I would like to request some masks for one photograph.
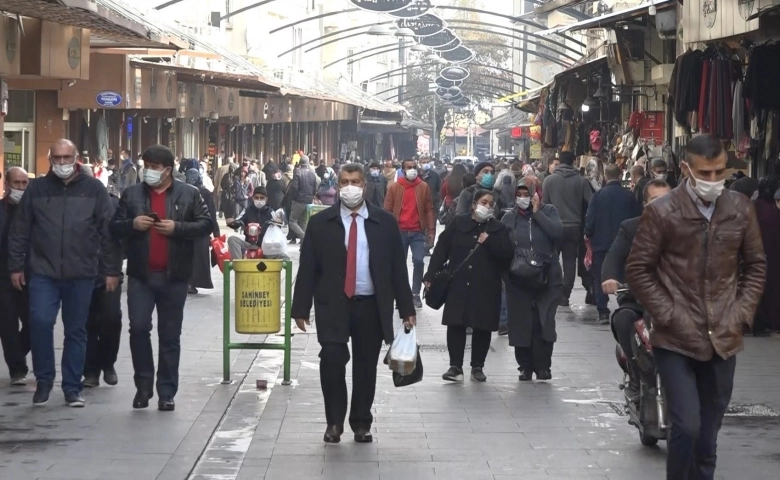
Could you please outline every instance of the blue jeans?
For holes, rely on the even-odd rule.
[[[421,232],[414,232],[402,231],[401,234],[405,255],[407,255],[410,248],[412,252],[413,272],[412,291],[414,295],[419,295],[421,290],[422,281],[424,272],[424,265],[425,247],[426,243],[424,234]]]
[[[53,332],[57,316],[61,305],[65,337],[61,363],[62,389],[67,394],[81,392],[83,386],[81,381],[86,357],[87,334],[86,326],[92,295],[95,285],[95,278],[61,280],[35,274],[29,281],[30,307],[30,331],[34,373],[39,383],[53,385],[56,374]]]
[[[606,252],[599,252],[593,251],[593,260],[591,268],[591,272],[593,279],[593,287],[597,309],[599,313],[609,313],[610,311],[608,307],[609,301],[609,296],[603,293],[601,286],[602,281],[601,274],[602,266],[606,256]]]

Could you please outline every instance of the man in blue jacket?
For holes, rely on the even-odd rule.
[[[601,285],[601,270],[606,254],[619,232],[621,223],[625,220],[641,215],[641,207],[631,192],[621,186],[620,180],[622,171],[615,163],[605,166],[605,174],[606,184],[602,189],[595,193],[589,203],[585,219],[585,237],[590,239],[593,256],[593,262],[591,268],[597,308],[599,313],[598,324],[608,324],[610,313],[608,306],[609,297],[604,294]]]

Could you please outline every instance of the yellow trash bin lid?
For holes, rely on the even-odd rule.
[[[235,273],[235,332],[243,334],[268,334],[280,332],[281,327],[281,272],[283,268],[283,260],[251,259],[233,260],[233,269]]]

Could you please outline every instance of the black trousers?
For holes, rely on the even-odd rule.
[[[134,372],[135,385],[139,389],[151,392],[155,376],[153,350],[151,342],[152,314],[156,307],[158,323],[157,328],[159,345],[157,379],[156,383],[159,400],[172,400],[178,391],[180,351],[181,352],[180,340],[183,320],[183,312],[188,290],[187,282],[172,282],[168,280],[166,273],[150,273],[146,281],[130,277],[128,283],[128,312],[130,328],[130,346]]]
[[[373,419],[371,411],[376,389],[377,366],[382,344],[384,339],[375,297],[365,297],[349,301],[349,324],[352,347],[352,374],[353,384],[349,423],[353,431],[361,429],[370,429]],[[346,380],[346,366],[350,359],[350,352],[346,343],[326,342],[321,344],[320,359],[320,377],[324,400],[327,424],[343,427],[347,412],[348,394]]]
[[[640,371],[635,359],[633,352],[634,335],[636,334],[635,322],[639,319],[639,315],[634,310],[627,308],[622,308],[615,312],[611,318],[613,334],[628,359],[629,372],[629,376],[635,386],[638,386],[640,382]]]
[[[87,320],[87,339],[86,358],[84,370],[84,376],[99,375],[101,371],[113,370],[119,352],[122,323],[121,298],[121,284],[114,291],[108,292],[104,286],[94,290]]]
[[[563,272],[563,298],[569,299],[572,292],[577,274],[577,268],[579,261],[579,255],[580,245],[582,241],[582,230],[579,226],[571,227],[564,227],[564,234],[560,244]]]
[[[551,369],[551,365],[554,343],[544,340],[542,333],[542,328],[538,310],[534,305],[533,310],[532,339],[530,347],[525,347],[515,346],[515,357],[518,364],[521,369],[528,372],[539,372]]]
[[[715,355],[711,360],[702,362],[665,349],[654,348],[653,352],[666,397],[666,401],[671,430],[667,443],[667,480],[713,480],[715,475],[717,438],[728,405],[731,399],[736,362],[736,356],[725,360]]]
[[[30,350],[29,309],[29,290],[25,287],[21,291],[16,289],[8,282],[0,282],[0,341],[2,345],[4,358],[11,376],[26,374],[29,370],[26,361],[26,357]]]
[[[467,335],[467,327],[463,326],[447,326],[447,344],[450,360],[450,366],[462,368],[464,362],[464,358]],[[481,330],[474,328],[472,331],[472,340],[471,363],[471,368],[483,368],[490,347],[492,332],[488,330]]]

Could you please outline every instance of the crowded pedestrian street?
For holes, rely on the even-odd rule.
[[[129,347],[123,342],[116,367],[119,378],[118,386],[101,386],[87,391],[88,408],[78,410],[65,408],[31,409],[29,399],[35,387],[0,388],[0,478],[18,480],[228,480],[407,480],[418,480],[657,479],[662,478],[667,446],[642,447],[635,428],[628,424],[618,383],[622,376],[614,357],[614,340],[608,326],[595,326],[594,307],[584,305],[584,289],[575,288],[570,309],[558,309],[558,337],[553,358],[553,380],[546,382],[518,383],[515,361],[505,337],[495,337],[486,363],[487,383],[450,384],[439,377],[448,366],[445,328],[440,325],[440,313],[425,307],[418,315],[419,340],[425,368],[424,382],[404,388],[394,388],[388,368],[380,364],[375,406],[374,444],[322,444],[325,422],[318,370],[319,346],[313,333],[296,333],[293,340],[292,385],[282,386],[282,352],[244,351],[231,355],[232,385],[222,385],[222,280],[214,271],[215,289],[189,298],[185,310],[179,392],[175,415],[169,416],[155,410],[134,411],[129,407],[134,392]],[[738,360],[733,399],[718,442],[718,479],[776,480],[778,464],[777,445],[780,438],[780,381],[773,366],[780,358],[777,338],[746,338],[746,348]],[[268,380],[268,390],[257,390],[256,380]],[[251,340],[234,333],[233,340]],[[292,249],[294,263],[298,249]]]
[[[0,0],[0,480],[531,480],[535,479],[670,480],[780,480],[780,109],[780,4],[768,0]]]

